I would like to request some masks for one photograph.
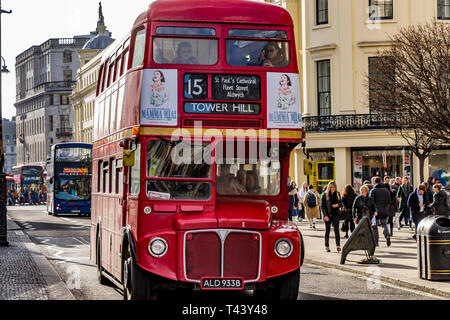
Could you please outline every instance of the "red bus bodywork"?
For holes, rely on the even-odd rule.
[[[288,197],[289,153],[302,141],[303,133],[301,129],[279,129],[279,144],[284,156],[280,159],[281,169],[281,192],[276,196],[221,196],[216,193],[216,163],[211,167],[211,196],[209,200],[157,200],[146,197],[146,146],[149,141],[162,138],[170,140],[174,129],[185,129],[192,134],[192,139],[214,141],[200,130],[200,135],[195,135],[194,122],[201,121],[204,129],[213,128],[223,132],[227,129],[252,129],[259,134],[265,131],[267,143],[271,143],[273,134],[267,127],[266,86],[266,72],[274,72],[298,74],[293,23],[287,11],[275,5],[245,0],[216,1],[212,0],[160,0],[151,4],[149,9],[138,17],[130,35],[118,44],[113,44],[105,50],[100,71],[95,110],[94,132],[91,236],[91,260],[97,263],[99,272],[120,283],[124,283],[124,255],[128,248],[140,269],[174,284],[199,286],[202,277],[237,277],[244,280],[245,288],[256,288],[270,280],[300,269],[303,252],[301,236],[296,225],[288,221]],[[183,78],[185,73],[206,74],[208,78],[208,92],[211,92],[211,79],[216,74],[257,75],[261,80],[261,111],[259,115],[209,115],[189,114],[184,111]],[[216,35],[210,37],[218,40],[218,58],[216,65],[163,65],[153,62],[152,40],[156,37],[156,28],[161,26],[174,27],[201,27],[214,28]],[[229,66],[225,57],[229,29],[283,30],[288,36],[290,62],[287,67],[279,68]],[[158,126],[140,125],[140,114],[143,73],[147,69],[175,69],[178,73],[178,113],[176,126]],[[130,168],[122,165],[123,151],[131,149],[131,140],[139,138],[141,158],[135,161],[141,165],[140,190],[138,195],[130,193]],[[142,65],[132,68],[132,62],[136,33],[146,29],[146,48]],[[168,244],[167,254],[159,258],[149,255],[149,241],[162,237]],[[287,258],[280,258],[273,250],[278,239],[288,239],[292,244],[292,254]],[[248,142],[256,137],[237,137]],[[210,93],[205,101],[214,102]],[[241,259],[250,255],[250,259]],[[111,114],[117,115],[113,120]]]

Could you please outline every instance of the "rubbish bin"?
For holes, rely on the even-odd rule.
[[[417,228],[418,267],[419,271],[419,277],[422,279],[431,280],[450,281],[450,219],[443,216],[429,216],[421,221]]]

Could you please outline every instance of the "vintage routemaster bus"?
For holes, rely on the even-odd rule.
[[[91,186],[92,180],[91,176],[92,170],[92,144],[80,143],[63,143],[53,145],[51,149],[51,156],[47,166],[47,210],[48,214],[55,216],[62,213],[73,213],[81,215],[89,215],[91,211]]]
[[[91,259],[97,263],[99,281],[109,280],[124,288],[124,299],[152,299],[160,288],[179,288],[205,290],[254,290],[254,296],[296,300],[298,294],[300,271],[304,254],[302,236],[295,224],[288,220],[288,178],[290,153],[302,140],[300,88],[292,19],[286,9],[270,4],[246,0],[158,0],[137,18],[129,36],[105,50],[101,63],[95,108],[94,129],[91,234]]]

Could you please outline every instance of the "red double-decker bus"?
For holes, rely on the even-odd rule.
[[[99,281],[108,279],[124,289],[124,299],[149,299],[161,288],[178,287],[206,290],[254,290],[255,295],[283,299],[297,299],[300,271],[304,253],[302,237],[296,225],[288,220],[289,154],[302,140],[300,88],[292,19],[286,10],[275,5],[247,0],[216,1],[212,0],[158,0],[137,18],[130,34],[122,41],[109,47],[103,55],[98,82],[94,121],[91,245],[91,259],[97,263]]]
[[[16,166],[12,168],[13,178],[14,176],[14,182],[20,191],[26,188],[30,191],[32,189],[37,192],[44,190],[44,171],[42,166],[32,165],[24,165],[20,166]]]

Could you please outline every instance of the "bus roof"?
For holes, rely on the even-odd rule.
[[[292,26],[293,22],[291,17],[287,10],[277,5],[251,0],[228,0],[224,1],[212,0],[193,0],[189,1],[183,0],[157,0],[150,5],[148,15],[149,21],[203,22],[253,24]]]

